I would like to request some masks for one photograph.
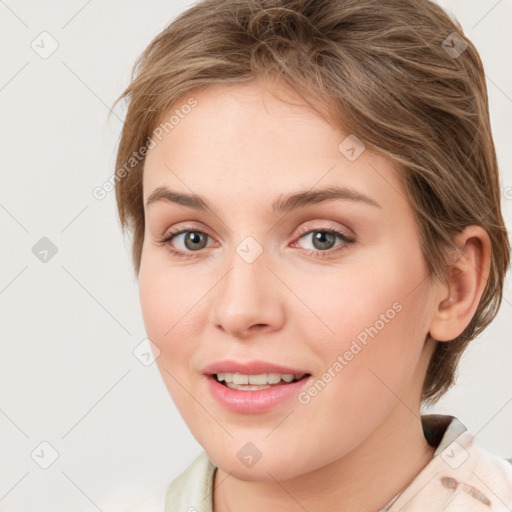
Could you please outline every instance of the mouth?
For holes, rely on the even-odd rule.
[[[246,391],[257,391],[274,387],[283,386],[300,381],[309,377],[311,374],[307,373],[291,374],[272,373],[252,374],[246,374],[222,372],[218,372],[209,376],[224,386],[231,389]]]
[[[227,410],[239,414],[255,414],[269,412],[275,407],[282,406],[295,397],[313,379],[312,374],[302,369],[284,366],[269,362],[259,361],[253,361],[246,363],[231,361],[222,361],[213,364],[203,370],[205,376],[208,383],[208,389],[212,397]]]

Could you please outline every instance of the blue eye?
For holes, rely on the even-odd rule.
[[[162,240],[158,241],[159,244],[168,246],[168,248],[175,256],[188,258],[194,257],[193,253],[205,248],[205,242],[209,237],[208,233],[195,229],[183,229],[169,232]],[[187,250],[176,249],[172,246],[172,242],[176,239],[183,235],[185,235],[183,242]]]
[[[186,248],[192,251],[203,249],[206,245],[204,242],[206,241],[209,235],[205,233],[200,231],[195,231],[186,230],[175,233],[171,233],[164,241],[167,243],[169,243],[182,235],[185,235],[183,242]]]
[[[337,239],[341,240],[343,246],[352,243],[354,239],[342,232],[333,228],[325,229],[317,229],[311,230],[300,236],[300,239],[310,237],[310,241],[313,243],[314,249],[313,248],[314,253],[325,253],[329,250],[328,254],[332,252],[330,249],[332,249]]]
[[[308,237],[310,237],[315,249],[306,250],[308,254],[318,256],[322,258],[330,257],[347,248],[348,245],[354,243],[355,239],[351,236],[339,230],[332,228],[319,228],[311,229],[299,236],[298,240]],[[190,258],[196,256],[192,253],[199,252],[206,247],[208,238],[212,238],[208,234],[200,230],[194,229],[183,229],[169,232],[165,237],[156,243],[167,246],[171,253],[179,257]],[[185,249],[176,249],[172,243],[182,235],[185,235],[181,242],[184,244]],[[336,239],[340,240],[342,243],[335,247]]]

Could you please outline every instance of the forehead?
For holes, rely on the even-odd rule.
[[[401,184],[391,162],[367,150],[354,160],[347,157],[346,148],[351,145],[359,152],[361,148],[351,143],[353,135],[345,133],[331,125],[301,99],[292,95],[289,90],[279,90],[279,97],[275,97],[260,81],[246,83],[214,85],[200,92],[185,96],[173,106],[172,111],[162,118],[164,123],[173,116],[174,123],[152,138],[156,145],[147,152],[143,176],[144,204],[155,188],[163,185],[185,192],[194,192],[210,198],[211,187],[215,187],[215,199],[220,202],[225,198],[236,199],[239,192],[246,191],[254,201],[272,200],[282,192],[332,186],[346,186],[376,198],[391,193],[396,197],[400,192]],[[192,108],[184,108],[192,97],[196,105]],[[247,196],[238,196],[242,204]]]

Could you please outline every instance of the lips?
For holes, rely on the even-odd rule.
[[[213,375],[220,372],[227,373],[237,373],[247,375],[255,375],[267,373],[291,374],[295,375],[302,374],[310,374],[306,369],[288,367],[260,360],[256,360],[245,362],[239,362],[231,360],[224,360],[210,364],[203,369],[203,373],[206,375]]]
[[[215,401],[228,411],[240,414],[253,414],[269,412],[273,409],[288,403],[310,384],[313,378],[309,373],[300,379],[288,383],[284,382],[276,384],[261,386],[239,386],[234,389],[217,380],[214,373],[219,368],[228,368],[241,370],[251,375],[255,372],[261,372],[261,367],[265,370],[278,368],[279,372],[297,372],[297,369],[266,363],[254,365],[250,364],[244,364],[220,362],[206,367],[204,381],[206,388]],[[231,372],[232,376],[237,374]]]

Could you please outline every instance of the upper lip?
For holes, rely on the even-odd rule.
[[[227,373],[238,373],[246,375],[255,375],[269,373],[290,374],[294,375],[299,374],[305,374],[309,373],[305,370],[287,367],[269,362],[256,360],[245,362],[239,362],[231,360],[224,360],[215,362],[207,366],[203,369],[203,373],[207,375],[213,375],[220,372]]]

